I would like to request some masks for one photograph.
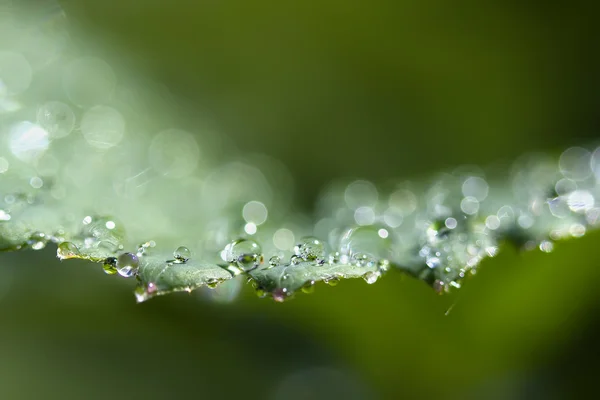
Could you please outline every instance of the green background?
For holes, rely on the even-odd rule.
[[[441,169],[462,164],[489,164],[535,150],[557,152],[571,145],[593,143],[600,127],[597,110],[600,81],[597,46],[599,30],[592,1],[528,5],[515,1],[420,1],[126,0],[64,0],[62,4],[74,30],[102,40],[89,54],[119,55],[120,64],[167,85],[184,118],[210,120],[224,136],[223,157],[227,157],[227,140],[248,153],[262,152],[282,160],[294,176],[297,204],[309,211],[322,185],[337,177],[360,177],[378,181],[390,177],[418,179]],[[319,284],[315,293],[281,304],[255,298],[249,287],[233,305],[215,305],[196,293],[172,295],[135,306],[130,283],[108,277],[97,266],[76,262],[58,263],[52,252],[0,255],[0,397],[5,398],[321,398],[567,398],[594,388],[599,323],[597,233],[581,239],[558,244],[553,254],[521,253],[506,245],[498,258],[488,260],[459,293],[440,297],[423,284],[392,273],[375,285],[350,280],[333,289]],[[308,380],[298,386],[285,379],[293,373]]]

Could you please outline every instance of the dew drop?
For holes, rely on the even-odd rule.
[[[293,265],[298,265],[302,262],[302,258],[300,256],[294,255],[290,258],[290,264]]]
[[[309,294],[314,293],[315,289],[315,281],[311,280],[312,281],[308,281],[302,286],[301,291],[304,293]]]
[[[553,251],[554,246],[553,242],[552,242],[548,240],[544,240],[540,243],[539,248],[542,252],[549,253]]]
[[[338,277],[331,277],[323,280],[327,285],[334,287],[338,285],[340,280],[339,279]]]
[[[137,273],[139,265],[139,261],[136,255],[129,253],[122,253],[117,259],[116,264],[117,272],[122,276],[127,278],[131,277]]]
[[[39,108],[37,114],[37,123],[46,130],[51,138],[61,138],[69,135],[75,127],[75,115],[71,108],[66,104],[56,101],[53,101],[46,103]]]
[[[70,242],[63,242],[59,244],[57,251],[57,257],[62,260],[76,257],[80,255],[79,249],[77,247],[74,243]]]
[[[366,283],[371,284],[375,283],[378,279],[380,277],[380,273],[376,271],[369,271],[363,275],[363,279],[364,279]]]
[[[221,253],[221,258],[225,261],[231,264],[235,264],[243,271],[249,271],[259,266],[263,261],[263,256],[261,252],[261,247],[255,241],[248,239],[238,239],[228,244]]]
[[[40,250],[44,248],[46,244],[48,239],[44,233],[40,232],[35,232],[30,235],[30,237],[28,241],[29,246],[34,250]]]
[[[272,256],[269,260],[269,268],[273,268],[279,266],[281,262],[281,261],[280,257],[276,256]]]
[[[173,253],[173,257],[175,258],[175,262],[178,263],[183,263],[187,262],[190,258],[191,256],[191,252],[187,247],[181,246],[180,245]]]
[[[113,275],[117,273],[117,267],[116,269],[117,259],[114,257],[109,257],[104,260],[103,266],[103,270],[106,274],[111,275]]]
[[[272,294],[273,299],[277,302],[284,302],[289,295],[288,290],[287,288],[278,288],[273,291]]]
[[[304,237],[294,248],[295,255],[301,258],[305,261],[314,261],[319,259],[323,259],[325,255],[325,248],[322,242],[316,238],[312,237]]]

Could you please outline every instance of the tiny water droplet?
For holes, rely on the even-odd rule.
[[[323,259],[325,254],[325,249],[324,245],[321,241],[316,238],[312,237],[304,237],[294,248],[295,255],[301,257],[305,261],[313,261],[319,259]]]
[[[261,247],[255,241],[248,239],[238,239],[228,244],[221,253],[221,256],[223,260],[231,264],[236,264],[243,271],[247,272],[259,266],[263,261],[263,256],[261,252]]]
[[[334,287],[338,285],[340,280],[336,277],[332,277],[322,280],[328,285]]]
[[[139,261],[136,255],[129,253],[122,253],[117,259],[116,265],[117,271],[120,275],[127,278],[133,276],[137,273],[139,265]]]
[[[340,255],[341,256],[339,252],[334,252],[330,254],[329,253],[328,260],[329,264],[335,264],[339,263],[340,259]]]
[[[294,255],[290,258],[290,264],[294,265],[298,265],[302,262],[302,258],[300,256]]]
[[[302,287],[301,289],[303,293],[309,294],[314,293],[315,289],[315,281],[311,280],[312,281],[307,281]]]
[[[352,256],[352,261],[356,266],[363,267],[369,267],[373,266],[377,264],[377,259],[368,254],[362,253],[357,253]]]
[[[47,238],[45,234],[41,232],[35,232],[30,235],[30,237],[28,241],[29,246],[34,250],[40,250],[44,248],[48,239]]]
[[[62,260],[65,259],[74,258],[72,257],[76,257],[81,254],[80,253],[76,245],[71,242],[63,242],[59,244],[57,251],[57,257]]]
[[[447,289],[447,287],[445,283],[441,280],[438,279],[433,282],[433,289],[434,289],[436,293],[440,294],[444,293]]]
[[[153,295],[154,294],[158,291],[158,287],[154,283],[150,282],[147,286],[146,291],[149,295]]]
[[[109,257],[104,260],[103,267],[104,272],[109,275],[113,275],[117,273],[117,267],[116,269],[117,259],[114,257]]]
[[[190,258],[191,256],[191,252],[187,247],[181,246],[180,245],[173,253],[173,257],[175,258],[175,262],[178,263],[183,263],[187,262]]]
[[[380,272],[385,272],[389,271],[390,267],[390,263],[389,260],[385,259],[381,259],[378,263],[378,267]]]
[[[288,289],[286,288],[278,288],[273,291],[272,294],[273,299],[277,302],[281,302],[285,301],[288,296],[289,296]]]
[[[272,256],[269,260],[269,268],[273,268],[278,266],[279,264],[280,266],[281,261],[280,257],[276,256]]]
[[[378,279],[380,277],[380,273],[376,271],[369,271],[363,275],[363,279],[364,279],[366,283],[371,284],[375,283]]]
[[[219,280],[218,279],[214,279],[210,278],[212,279],[208,279],[206,283],[206,286],[211,289],[215,289],[218,285],[219,284]]]
[[[266,297],[267,292],[263,289],[259,287],[258,286],[255,290],[256,295],[260,298],[262,298]]]

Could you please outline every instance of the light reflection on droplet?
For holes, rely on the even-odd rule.
[[[491,215],[486,218],[485,223],[486,227],[491,230],[495,230],[499,228],[500,226],[500,219],[495,215]]]
[[[88,143],[97,148],[105,150],[115,146],[122,140],[125,132],[125,120],[119,111],[111,107],[100,105],[90,108],[83,116],[81,122],[81,131]]]
[[[288,251],[294,248],[295,242],[295,238],[294,234],[291,230],[284,228],[280,228],[282,229],[277,230],[273,236],[273,242],[276,248],[280,250]]]
[[[385,229],[382,228],[378,230],[378,234],[380,237],[385,239],[386,238],[389,236],[389,232]]]
[[[262,202],[256,201],[250,201],[244,205],[242,212],[243,217],[247,222],[252,223],[256,225],[261,225],[266,221],[268,213],[266,206]]]
[[[0,51],[0,80],[5,87],[8,93],[12,95],[21,93],[28,89],[32,80],[32,70],[30,65],[23,55],[14,52],[6,51]]]
[[[578,181],[584,180],[590,176],[592,172],[591,167],[591,153],[586,149],[579,147],[571,147],[562,153],[559,160],[559,166],[561,173],[566,177]]]
[[[148,159],[153,168],[164,176],[169,178],[178,179],[189,175],[196,169],[200,158],[200,150],[193,135],[188,132],[177,129],[168,129],[157,134],[152,140],[148,153]]]
[[[67,95],[72,103],[80,107],[89,107],[95,104],[100,104],[108,102],[112,97],[116,84],[116,78],[112,69],[107,63],[100,59],[93,57],[84,57],[73,61],[66,67],[63,77],[63,87]]]
[[[48,132],[41,127],[28,121],[24,121],[12,125],[9,132],[9,147],[14,156],[20,160],[26,162],[32,162],[39,158],[48,148],[50,143],[48,136]]]

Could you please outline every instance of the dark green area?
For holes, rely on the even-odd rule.
[[[197,118],[213,121],[223,133],[223,147],[230,140],[241,151],[266,153],[281,159],[294,175],[298,201],[309,209],[319,188],[334,177],[359,176],[380,181],[388,177],[418,178],[443,168],[468,163],[489,164],[533,150],[556,151],[572,144],[594,141],[598,131],[599,62],[597,49],[598,33],[593,2],[529,5],[514,1],[474,2],[360,1],[124,0],[64,0],[64,7],[76,28],[104,38],[104,48],[89,49],[90,53],[120,54],[123,62],[165,83],[182,106],[181,114],[192,127]],[[197,293],[172,295],[135,306],[131,293],[133,282],[106,276],[99,265],[75,261],[59,264],[52,251],[0,254],[0,398],[112,399],[121,398],[270,398],[286,376],[320,366],[341,371],[342,377],[328,385],[306,384],[301,387],[323,397],[293,391],[287,398],[337,398],[349,391],[356,398],[578,398],[593,386],[598,369],[592,365],[598,350],[598,234],[558,244],[553,254],[519,253],[505,248],[496,259],[486,261],[460,292],[441,297],[421,282],[390,274],[372,286],[360,280],[343,281],[335,289],[319,283],[314,293],[282,304],[256,299],[249,285],[234,305],[214,305]]]

